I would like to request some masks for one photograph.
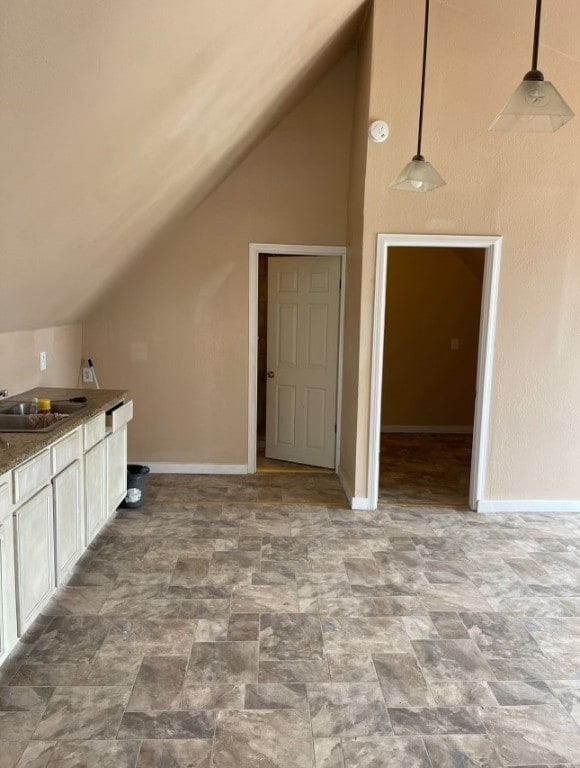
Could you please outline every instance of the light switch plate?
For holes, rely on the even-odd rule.
[[[41,371],[45,371],[47,368],[47,356],[46,351],[41,351],[39,355],[40,372]]]
[[[83,383],[92,383],[93,381],[93,373],[91,368],[89,367],[83,367],[82,371],[82,375]]]

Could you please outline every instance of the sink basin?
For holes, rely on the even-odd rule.
[[[0,405],[0,432],[27,432],[31,433],[48,432],[55,428],[58,424],[62,423],[63,419],[56,419],[48,425],[41,415],[36,419],[31,413],[31,402],[26,402]],[[66,401],[53,401],[50,413],[69,416],[86,407],[87,403],[82,403]]]
[[[66,401],[53,401],[51,408],[51,413],[57,413],[70,415],[75,413],[88,405],[85,403],[74,402]],[[0,406],[0,415],[13,415],[22,416],[31,414],[32,402],[21,402],[11,404],[4,407]]]

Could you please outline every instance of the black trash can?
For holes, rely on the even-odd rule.
[[[127,494],[121,506],[127,508],[133,508],[140,507],[144,504],[147,478],[150,471],[149,466],[129,464],[127,467]]]

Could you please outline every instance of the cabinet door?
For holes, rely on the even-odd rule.
[[[54,527],[56,570],[56,585],[62,584],[81,554],[83,549],[82,528],[82,517],[83,509],[81,479],[81,463],[77,460],[53,479]]]
[[[18,630],[20,636],[26,630],[50,598],[54,590],[55,576],[54,565],[52,487],[48,486],[14,512],[15,523],[16,563],[18,605]]]
[[[5,659],[17,642],[16,597],[14,577],[14,547],[12,515],[6,516],[0,526],[0,663]]]
[[[85,454],[84,463],[85,509],[85,546],[89,545],[106,520],[107,493],[106,482],[106,451],[105,440],[98,443]]]
[[[118,506],[125,497],[127,489],[127,427],[125,425],[108,435],[106,442],[107,446],[107,473],[108,515],[112,516],[115,512]]]

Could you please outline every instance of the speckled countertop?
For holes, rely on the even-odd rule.
[[[54,401],[63,400],[79,396],[87,397],[87,403],[85,407],[60,422],[51,430],[47,432],[31,433],[16,433],[0,432],[0,475],[12,469],[16,466],[34,455],[73,429],[87,421],[99,413],[108,409],[127,398],[127,391],[123,390],[47,388],[40,387],[0,400],[0,407],[10,402],[21,402],[31,400],[35,397],[40,398],[46,397]]]

